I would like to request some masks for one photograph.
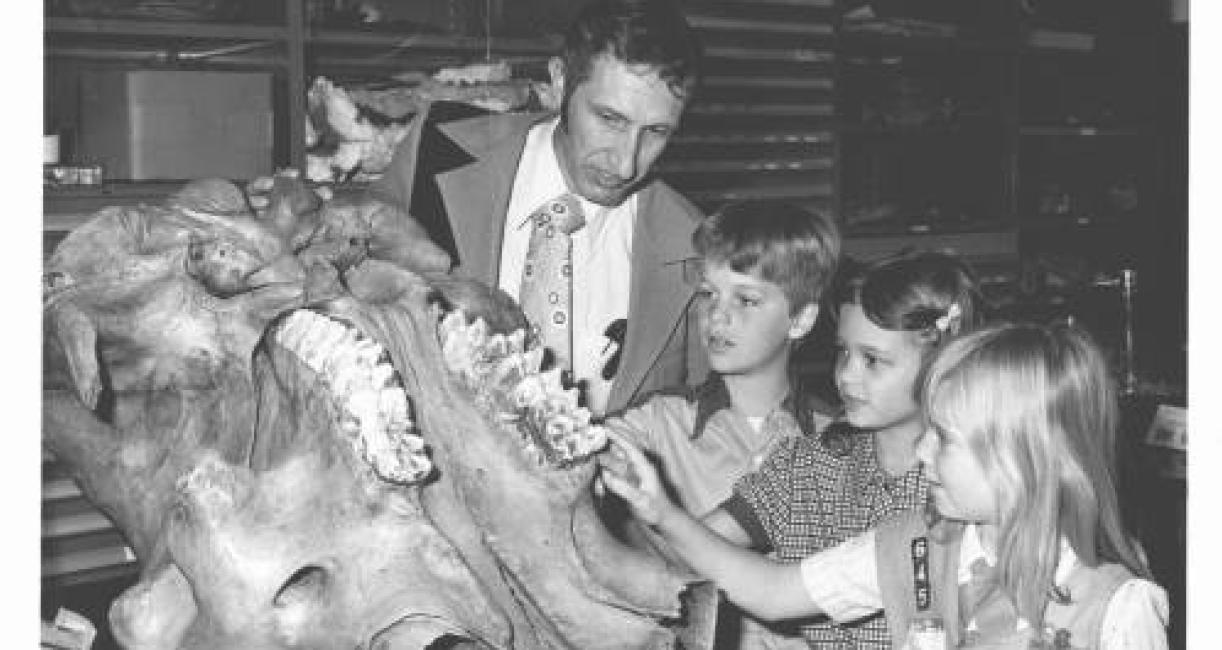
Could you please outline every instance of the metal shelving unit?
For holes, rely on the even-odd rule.
[[[690,23],[696,28],[705,47],[705,80],[658,168],[660,175],[707,212],[729,201],[752,198],[782,198],[820,210],[831,210],[835,203],[836,184],[835,81],[836,57],[834,19],[835,3],[831,0],[693,0],[684,5]]]

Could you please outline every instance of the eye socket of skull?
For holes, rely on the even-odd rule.
[[[277,591],[273,601],[275,607],[290,607],[297,604],[307,602],[318,602],[330,584],[330,571],[322,566],[315,564],[309,564],[301,567],[288,577]]]

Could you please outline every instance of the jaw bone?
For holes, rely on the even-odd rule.
[[[339,429],[358,456],[364,459],[383,480],[398,484],[411,484],[424,480],[433,469],[410,415],[408,397],[385,349],[355,328],[310,310],[295,310],[276,328],[273,338],[281,346],[294,354],[329,387],[340,413]]]

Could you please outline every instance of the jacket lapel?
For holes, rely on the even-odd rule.
[[[536,114],[522,114],[441,125],[440,130],[475,159],[469,164],[438,174],[436,178],[454,235],[459,267],[468,275],[493,286],[497,285],[504,223],[514,178],[527,133],[532,125],[549,116]]]
[[[641,385],[647,373],[662,352],[687,308],[695,290],[686,271],[696,258],[690,239],[695,224],[685,216],[690,210],[659,189],[659,184],[655,182],[642,191],[638,199],[636,223],[633,238],[631,293],[626,338],[630,343],[626,346],[619,374],[614,381],[609,399],[611,404],[626,404]]]
[[[639,193],[633,240],[631,292],[626,340],[633,341],[627,348],[610,395],[610,403],[627,403],[640,386],[673,334],[695,291],[688,272],[695,257],[690,240],[695,223],[687,217],[691,209],[654,182]],[[529,128],[552,115],[548,114],[498,115],[490,119],[463,120],[439,125],[441,132],[474,158],[471,163],[437,174],[436,179],[454,235],[459,267],[466,275],[497,286],[505,217],[517,168]]]

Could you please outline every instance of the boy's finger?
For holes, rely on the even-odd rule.
[[[607,489],[625,499],[631,501],[628,493],[634,490],[628,482],[611,472],[605,471],[600,474],[601,480]]]
[[[613,443],[612,448],[618,450],[634,463],[646,460],[643,454],[633,441],[623,434],[612,429],[607,430],[609,440]]]
[[[608,454],[602,454],[598,459],[598,465],[604,472],[609,472],[621,475],[626,475],[630,469],[630,465],[627,459],[614,457]]]
[[[620,477],[613,474],[604,474],[603,478],[606,486],[609,490],[617,495],[627,503],[632,510],[638,514],[645,511],[648,500],[643,493],[628,481]]]

